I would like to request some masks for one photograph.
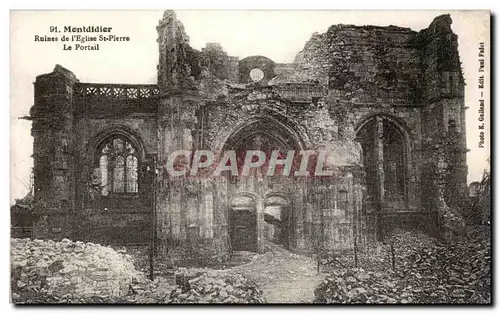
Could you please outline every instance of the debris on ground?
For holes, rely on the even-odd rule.
[[[256,283],[241,274],[235,273],[228,273],[211,271],[200,272],[186,271],[177,275],[177,279],[179,287],[170,294],[170,303],[251,303],[255,304],[260,303],[265,303],[262,293]]]
[[[488,236],[478,235],[485,232],[469,232],[468,238],[451,244],[444,244],[430,240],[427,236],[411,231],[398,231],[394,237],[395,263],[395,270],[392,269],[390,252],[383,251],[372,256],[373,266],[368,263],[363,264],[365,268],[328,268],[328,277],[315,289],[316,303],[482,303],[491,303],[491,249]]]
[[[148,279],[143,272],[137,271],[134,267],[135,262],[125,249],[118,250],[91,243],[75,242],[65,239],[59,242],[50,240],[11,239],[11,279],[12,301],[17,304],[28,303],[264,303],[262,292],[254,282],[239,273],[226,273],[208,268],[179,268],[175,270],[176,284],[166,277],[158,276],[152,281]]]
[[[127,295],[132,279],[137,279],[143,274],[136,270],[131,262],[131,257],[117,252],[111,248],[92,243],[75,242],[65,239],[61,241],[43,240],[24,238],[26,239],[11,239],[11,279],[12,299],[15,303],[26,302],[78,302],[82,299],[89,299],[96,296],[101,297],[119,297]]]

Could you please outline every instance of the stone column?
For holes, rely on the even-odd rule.
[[[375,123],[375,150],[376,161],[377,188],[378,186],[377,195],[378,199],[377,200],[376,225],[377,223],[377,240],[381,240],[383,235],[382,232],[382,226],[381,215],[384,203],[385,193],[385,188],[384,184],[385,180],[384,165],[384,160],[383,131],[384,133],[383,125],[383,121],[381,117],[377,115]]]
[[[384,157],[383,134],[383,121],[381,117],[377,115],[375,126],[376,127],[375,132],[376,136],[375,140],[376,140],[375,144],[376,150],[376,164],[378,187],[378,194],[379,198],[380,206],[382,206],[384,202],[385,187],[384,182],[385,182],[384,161]]]
[[[291,215],[289,219],[293,220],[293,225],[289,223],[293,230],[295,234],[293,235],[296,239],[295,249],[303,251],[311,250],[312,246],[310,236],[310,223],[312,222],[312,218],[311,205],[307,203],[306,199],[307,199],[306,183],[305,182],[306,178],[301,177],[297,183],[300,184],[299,194],[291,199],[290,207],[289,209],[290,211],[293,204],[293,212],[295,217],[294,219]],[[294,188],[298,188],[295,185]],[[289,237],[292,235],[291,233]]]

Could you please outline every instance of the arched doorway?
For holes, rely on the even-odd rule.
[[[357,134],[357,139],[361,143],[363,154],[363,163],[366,175],[367,199],[367,205],[378,209],[382,212],[391,212],[401,210],[405,210],[407,206],[407,193],[408,185],[407,181],[408,161],[407,162],[408,155],[407,151],[408,143],[404,129],[390,117],[383,115],[376,115],[367,119],[358,127]]]
[[[247,194],[236,194],[230,201],[230,209],[229,216],[230,232],[231,246],[233,251],[257,251],[257,203],[254,196]]]
[[[281,244],[285,247],[289,247],[291,234],[290,221],[293,217],[293,204],[287,200],[289,193],[296,193],[296,183],[292,177],[283,175],[283,165],[277,165],[273,175],[268,176],[269,163],[273,151],[279,151],[278,158],[285,159],[288,151],[294,150],[297,155],[301,149],[301,144],[297,141],[295,136],[289,132],[289,128],[272,119],[262,118],[253,121],[240,128],[230,136],[224,145],[223,152],[230,150],[236,151],[239,176],[232,176],[226,171],[228,197],[232,200],[229,206],[229,235],[234,250],[243,249],[253,251],[253,243],[256,242],[256,250],[261,252],[266,240]],[[252,168],[247,175],[242,175],[242,170],[248,150],[255,150],[262,151],[266,157],[263,165],[257,168]],[[267,197],[268,195],[279,193],[282,197]],[[245,200],[241,197],[242,194],[253,195]],[[237,205],[234,199],[239,199]],[[247,239],[239,238],[243,236]]]
[[[289,248],[290,224],[290,205],[289,201],[285,196],[278,194],[267,194],[264,200],[264,221],[266,222],[264,225],[264,238],[272,242],[282,245],[286,248]]]

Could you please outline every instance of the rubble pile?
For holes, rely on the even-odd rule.
[[[411,284],[423,282],[430,288],[428,297],[432,299],[436,294],[431,291],[440,291],[443,295],[440,300],[444,302],[457,303],[491,303],[491,248],[489,240],[483,241],[473,237],[469,237],[461,241],[446,245],[439,244],[421,249],[412,253],[405,259],[400,272],[407,277],[407,281]]]
[[[170,277],[157,276],[153,282],[134,268],[134,260],[124,249],[118,250],[92,243],[74,242],[64,238],[61,242],[25,239],[11,239],[11,281],[12,299],[14,303],[263,303],[264,299],[256,284],[242,275],[205,268],[178,268],[175,272],[175,285]]]
[[[412,301],[411,294],[405,293],[403,291],[405,287],[403,282],[397,280],[393,273],[379,271],[375,272],[355,268],[345,269],[331,270],[329,274],[321,284],[315,289],[315,303],[407,303]]]
[[[80,302],[93,297],[110,298],[126,296],[129,291],[129,286],[133,279],[143,275],[134,269],[130,256],[118,253],[111,248],[92,243],[74,242],[67,239],[57,242],[50,240],[45,241],[27,239],[11,239],[11,279],[12,299],[15,303],[38,302]]]
[[[113,303],[125,303],[148,304],[162,304],[170,302],[170,295],[178,286],[171,284],[170,280],[160,276],[155,278],[154,281],[152,281],[144,277],[138,280],[134,280],[129,290],[128,296],[120,299],[115,299]]]
[[[240,274],[234,273],[226,273],[222,271],[207,271],[201,272],[198,270],[181,269],[177,277],[179,287],[170,293],[170,303],[248,303],[252,304],[261,303],[265,303],[262,292],[253,281]]]
[[[418,230],[398,229],[394,229],[391,234],[383,242],[373,241],[358,246],[357,260],[358,259],[357,267],[368,268],[371,270],[388,270],[392,269],[392,264],[391,243],[395,257],[395,263],[396,267],[402,264],[409,255],[423,248],[436,245],[437,239],[428,235],[423,232]],[[320,261],[322,266],[328,268],[338,268],[336,267],[350,268],[355,267],[354,255],[352,251],[351,253],[343,253],[340,255],[324,254]]]
[[[264,303],[262,293],[255,283],[242,275],[217,270],[194,268],[179,268],[176,272],[176,284],[171,284],[170,280],[164,277],[157,277],[153,282],[147,279],[135,280],[131,286],[127,298],[115,299],[115,303],[144,303],[149,304],[154,303],[159,304],[178,303],[176,304],[203,303]]]
[[[364,269],[360,268],[328,268],[329,274],[321,284],[316,288],[315,294],[317,303],[491,303],[491,255],[490,240],[485,236],[471,233],[466,239],[450,244],[444,244],[430,240],[424,236],[406,231],[398,233],[399,237],[394,239],[396,265],[394,272],[387,264],[391,263],[387,252],[373,257],[375,265],[363,264]],[[413,242],[405,246],[401,244]]]

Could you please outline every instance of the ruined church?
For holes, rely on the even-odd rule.
[[[467,184],[464,84],[456,37],[451,28],[452,21],[449,15],[437,16],[428,27],[418,32],[408,28],[371,26],[333,25],[324,33],[314,33],[291,63],[278,63],[265,56],[229,56],[219,43],[209,43],[200,51],[192,48],[183,26],[173,11],[166,11],[157,26],[159,55],[156,84],[100,84],[81,81],[69,70],[57,65],[52,72],[38,76],[34,84],[34,104],[30,112],[33,138],[35,217],[33,237],[48,239],[69,239],[111,244],[141,244],[154,242],[157,249],[170,254],[187,247],[227,252],[240,250],[264,252],[268,241],[274,242],[299,253],[314,253],[315,249],[347,251],[370,240],[382,240],[391,228],[399,226],[418,227],[439,234],[440,224],[439,208],[444,205],[459,211],[467,196]],[[262,176],[258,170],[247,176],[214,176],[174,177],[166,170],[169,155],[176,150],[245,151],[251,150],[272,151],[330,151],[324,166],[335,173],[329,177]],[[192,161],[188,159],[183,166],[189,167]]]

